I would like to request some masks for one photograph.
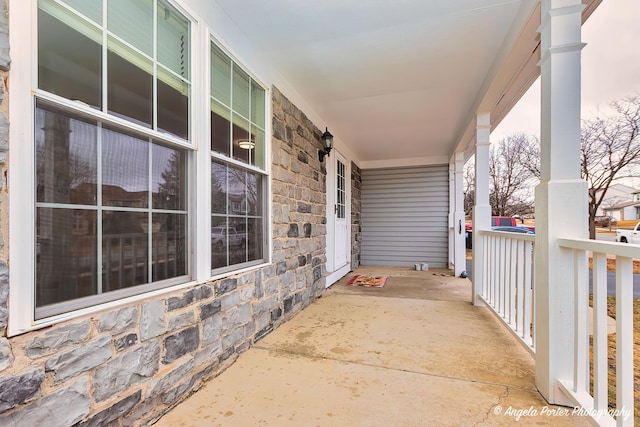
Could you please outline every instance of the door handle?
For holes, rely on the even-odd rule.
[[[461,220],[459,220],[459,234],[463,233],[462,232],[462,227]]]

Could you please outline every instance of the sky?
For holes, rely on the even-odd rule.
[[[582,40],[587,44],[582,53],[582,118],[585,119],[600,114],[606,114],[610,103],[634,94],[640,94],[640,0],[604,0],[583,26]],[[509,114],[496,129],[492,131],[491,138],[492,142],[496,142],[513,133],[540,134],[540,84],[538,79]]]

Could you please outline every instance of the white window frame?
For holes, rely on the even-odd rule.
[[[201,59],[203,33],[201,21],[183,4],[183,0],[169,0],[191,23],[191,50],[192,66],[190,108],[190,143],[159,131],[153,131],[125,120],[57,96],[39,91],[37,79],[37,0],[9,0],[9,23],[21,22],[20,26],[12,24],[9,38],[12,58],[9,83],[9,116],[11,123],[9,139],[10,150],[7,186],[9,193],[9,263],[10,279],[8,335],[13,336],[69,319],[148,298],[178,289],[188,287],[204,279],[202,264],[206,259],[199,249],[203,244],[202,233],[193,232],[201,227],[197,211],[202,208],[202,203],[196,195],[196,189],[202,182],[199,158],[204,158],[209,150],[198,150],[198,146],[207,146],[209,138],[203,138],[203,130],[207,123],[208,107],[203,110],[202,105],[208,101],[208,96],[201,95],[208,86],[200,70],[208,69],[207,63]],[[137,130],[159,141],[164,141],[188,149],[188,218],[187,237],[190,243],[187,256],[191,278],[188,282],[107,302],[41,319],[35,321],[35,215],[36,211],[35,194],[35,151],[34,132],[36,95],[44,99],[49,99],[108,122],[115,123],[125,129]]]
[[[271,88],[263,82],[249,66],[239,59],[238,55],[215,33],[212,31],[207,34],[206,59],[206,83],[207,87],[206,96],[207,128],[209,144],[205,150],[208,164],[207,189],[208,204],[206,208],[207,216],[207,230],[211,230],[211,162],[215,160],[236,167],[262,175],[265,182],[263,190],[267,192],[263,197],[264,202],[263,211],[263,220],[264,224],[263,235],[263,263],[246,265],[221,267],[214,270],[210,266],[211,252],[211,244],[210,231],[206,234],[207,236],[208,272],[212,279],[219,279],[227,276],[257,269],[272,264],[272,229],[271,214],[272,210],[271,153]],[[210,77],[211,69],[211,44],[215,44],[222,51],[252,79],[265,90],[265,127],[264,168],[260,168],[217,153],[211,150],[210,136],[211,122],[210,117],[211,81]]]

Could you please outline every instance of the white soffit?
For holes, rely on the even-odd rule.
[[[326,122],[315,125],[326,126],[364,162],[449,156],[468,124],[469,114],[477,101],[505,43],[519,15],[530,11],[523,4],[531,4],[526,0],[326,0],[320,1],[298,0],[216,0],[254,47],[273,60],[274,66]]]

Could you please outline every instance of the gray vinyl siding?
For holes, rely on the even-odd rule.
[[[429,263],[430,267],[446,267],[448,254],[448,211],[449,207],[448,180],[448,165],[437,166],[362,170],[362,201],[361,212],[362,234],[361,263],[367,265],[411,266],[419,262]]]

